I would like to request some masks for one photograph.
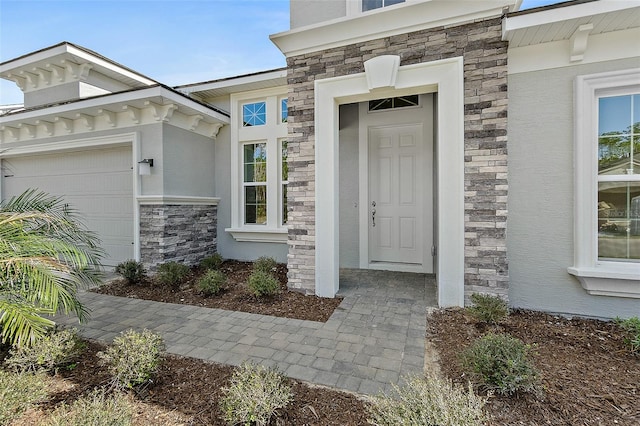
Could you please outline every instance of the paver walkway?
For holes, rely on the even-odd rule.
[[[380,271],[342,270],[340,278],[340,295],[345,298],[326,323],[282,318],[262,315],[110,296],[89,292],[82,293],[81,299],[91,311],[91,320],[80,326],[72,318],[64,318],[60,322],[76,326],[85,337],[110,343],[117,334],[129,328],[154,330],[164,337],[168,352],[226,364],[238,365],[247,360],[276,367],[289,377],[335,388],[366,394],[376,394],[381,391],[389,391],[392,383],[397,383],[402,374],[423,372],[424,363],[426,315],[426,307],[435,305],[435,285],[433,279],[422,274],[393,273]]]

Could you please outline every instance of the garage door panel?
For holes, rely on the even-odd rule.
[[[104,264],[110,266],[134,257],[133,248],[133,171],[131,147],[127,146],[20,157],[16,157],[2,160],[3,179],[2,198],[18,195],[27,189],[32,188],[63,197],[64,201],[74,208],[87,228],[97,233],[101,241],[101,246],[107,253]]]

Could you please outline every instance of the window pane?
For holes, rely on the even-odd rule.
[[[600,182],[598,194],[598,258],[635,261],[640,261],[640,182]]]
[[[267,209],[266,190],[266,186],[262,185],[258,186],[245,186],[245,224],[266,224],[266,213]]]
[[[363,0],[362,6],[362,10],[365,11],[381,8],[383,5],[383,1],[381,0]]]
[[[266,122],[266,102],[257,102],[243,105],[243,127],[264,125]]]
[[[281,151],[282,161],[282,181],[288,181],[288,164],[287,160],[288,156],[287,145],[287,141],[282,141],[282,147]]]
[[[410,96],[400,97],[394,98],[394,108],[400,108],[404,107],[417,106],[418,104],[418,95],[414,95]]]
[[[244,182],[266,182],[266,143],[260,143],[258,144],[244,144],[243,149]]]
[[[287,197],[287,185],[283,183],[282,188],[282,207],[283,205],[282,217],[283,219],[281,224],[286,225],[288,220]]]
[[[286,98],[281,100],[281,122],[285,124],[288,120],[288,99]]]
[[[636,125],[636,117],[640,114],[635,110],[640,109],[640,104],[636,106],[640,96],[636,95],[623,95],[625,96],[604,97],[599,99],[598,112],[599,121],[598,126],[599,132],[598,147],[599,175],[620,175],[636,173],[640,142],[635,131],[640,125]]]

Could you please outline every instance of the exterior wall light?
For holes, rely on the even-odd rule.
[[[138,162],[138,174],[142,176],[149,175],[151,174],[151,168],[153,167],[154,161],[153,159],[144,159]]]

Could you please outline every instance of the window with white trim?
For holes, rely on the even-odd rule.
[[[577,77],[575,88],[575,192],[574,263],[568,270],[579,279],[584,288],[591,294],[640,298],[640,69],[627,70]]]
[[[231,190],[231,227],[226,229],[237,241],[269,242],[287,242],[287,210],[286,201],[288,177],[287,158],[287,121],[288,117],[286,87],[275,88],[231,95],[232,122],[231,127]]]

